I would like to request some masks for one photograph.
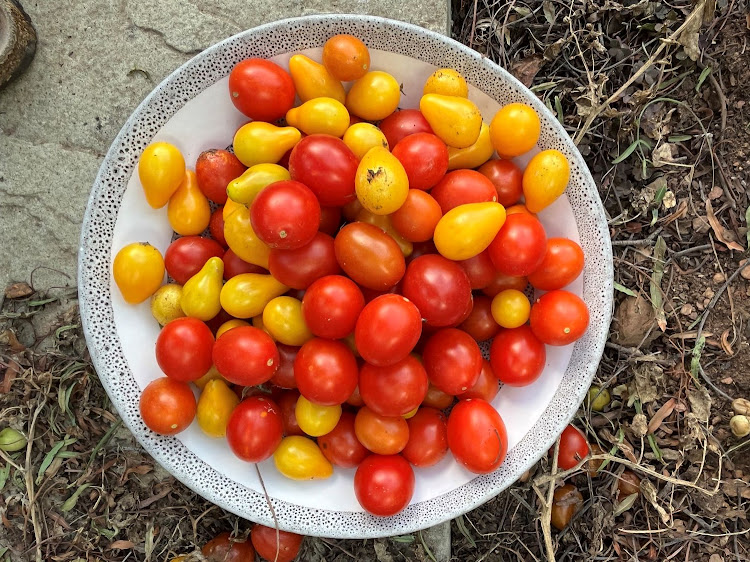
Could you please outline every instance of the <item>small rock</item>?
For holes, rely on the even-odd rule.
[[[685,316],[689,316],[694,312],[695,308],[692,304],[688,303],[686,303],[681,307],[680,312],[681,314]]]
[[[714,290],[709,287],[704,291],[703,295],[705,298],[710,299],[714,297],[716,295],[715,294]]]
[[[736,415],[750,415],[750,400],[743,398],[738,398],[732,401],[732,408]]]
[[[617,308],[613,323],[613,339],[615,343],[625,346],[630,346],[647,345],[659,336],[659,330],[655,328],[655,315],[653,307],[643,296],[627,297]],[[645,336],[647,341],[643,342]]]
[[[721,381],[724,384],[730,385],[728,384],[733,384],[734,381],[732,377],[730,376],[721,379]]]
[[[31,295],[34,291],[27,283],[23,282],[16,282],[18,283],[13,283],[7,286],[5,290],[5,298],[11,299],[22,298]]]
[[[719,272],[717,272],[713,277],[713,282],[717,284],[718,284],[722,283],[726,281],[726,277],[723,273]]]
[[[709,558],[709,562],[724,562],[724,558],[718,554],[714,553]]]

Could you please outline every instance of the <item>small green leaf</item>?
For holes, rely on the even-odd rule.
[[[658,460],[664,464],[663,456],[659,447],[655,440],[653,434],[649,433],[647,437],[653,453]]]
[[[611,163],[616,164],[621,162],[628,158],[641,144],[645,144],[641,139],[637,139],[630,145],[619,155]]]
[[[414,542],[415,539],[413,535],[397,535],[399,536],[394,536],[390,538],[395,542],[402,543],[410,543]]]
[[[419,534],[420,542],[425,551],[425,552],[430,559],[434,562],[438,562],[425,540],[421,531],[419,531]]]
[[[636,493],[629,495],[625,498],[618,504],[616,506],[614,510],[614,516],[616,517],[628,510],[632,507],[636,500],[639,494]]]
[[[461,515],[455,519],[457,527],[467,540],[472,548],[476,548],[476,544],[473,538],[470,534],[466,526],[463,515]]]
[[[543,12],[546,20],[549,24],[553,24],[555,19],[555,8],[553,3],[549,0],[544,0],[542,4],[543,8]]]
[[[58,454],[63,448],[71,444],[75,443],[78,439],[65,437],[66,438],[54,445],[44,458],[38,471],[38,475],[36,480],[36,484],[39,485],[44,477],[44,474]]]
[[[668,137],[668,142],[674,143],[687,141],[693,138],[692,135],[673,135]]]
[[[614,282],[614,289],[625,294],[633,297],[637,297],[637,294],[633,291],[617,282]]]
[[[712,72],[712,67],[708,66],[703,69],[703,70],[700,75],[697,82],[695,89],[696,92],[699,92],[701,87],[704,82]]]
[[[92,485],[87,483],[79,487],[63,504],[61,508],[61,512],[68,512],[74,508],[82,492]]]
[[[540,92],[552,89],[559,83],[551,80],[551,82],[546,82],[535,85],[530,88],[532,92]]]
[[[654,197],[654,203],[658,206],[663,200],[667,191],[667,186],[665,183],[657,192]]]
[[[87,467],[91,465],[96,456],[101,449],[101,448],[105,446],[111,438],[114,433],[122,424],[122,420],[118,419],[111,427],[102,437],[92,451],[88,460]]]
[[[703,349],[705,346],[706,340],[705,336],[701,335],[696,342],[692,352],[690,371],[693,378],[697,383],[698,379],[700,365],[700,361]]]
[[[564,115],[563,110],[560,99],[558,95],[557,96],[556,94],[554,99],[555,103],[556,113],[558,121],[562,124],[564,124]]]

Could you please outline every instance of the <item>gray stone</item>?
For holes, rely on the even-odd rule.
[[[451,558],[451,530],[450,521],[445,522],[421,531],[422,537],[429,548],[434,558],[438,562],[448,562]]]
[[[100,163],[114,137],[135,107],[163,78],[202,49],[241,30],[284,18],[315,13],[357,13],[383,16],[410,22],[447,34],[450,3],[446,0],[318,0],[303,3],[298,0],[257,1],[235,0],[93,0],[86,2],[21,0],[39,35],[36,56],[25,73],[0,92],[0,233],[4,250],[0,256],[0,289],[11,280],[29,280],[30,272],[39,266],[62,271],[62,276],[44,268],[34,275],[35,286],[75,284],[77,244],[85,205]]]

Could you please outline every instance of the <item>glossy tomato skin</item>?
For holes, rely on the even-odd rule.
[[[159,333],[156,342],[156,356],[157,362],[164,373],[171,378],[181,382],[188,382],[196,380],[205,374],[212,366],[212,351],[214,344],[214,337],[207,325],[200,320],[189,317],[181,317],[168,322]]]
[[[447,394],[458,395],[470,389],[476,382],[482,368],[482,357],[480,349],[476,341],[469,334],[454,328],[447,328],[439,331],[428,340],[423,351],[423,363],[430,381],[435,386]]]
[[[356,198],[355,189],[355,175],[359,163],[355,155],[341,139],[329,135],[319,134],[314,134],[302,138],[292,150],[289,160],[289,171],[292,179],[301,182],[313,191],[322,206],[343,206]]]
[[[475,473],[482,474],[494,471],[501,465],[507,453],[508,440],[505,425],[501,417],[491,404],[481,399],[472,399],[460,400],[453,408],[448,419],[447,430],[448,445],[456,460],[466,468]]]
[[[426,254],[410,262],[403,279],[402,286],[403,295],[413,302],[419,310],[427,325],[438,327],[455,325],[460,322],[470,308],[472,300],[471,286],[468,277],[462,268],[456,263],[436,254]]]
[[[280,362],[278,350],[274,342],[266,332],[252,326],[240,326],[222,334],[214,344],[213,355],[213,363],[219,371],[229,382],[243,386],[254,386],[268,381],[277,370]]]
[[[486,250],[471,258],[457,262],[466,273],[470,282],[472,290],[483,289],[491,284],[496,277],[497,273],[487,250]]]
[[[361,506],[369,513],[383,517],[394,515],[404,509],[409,503],[414,493],[414,471],[408,461],[399,455],[370,455],[360,464],[354,477],[354,491]]]
[[[230,73],[229,80],[230,99],[238,110],[253,120],[264,121],[271,123],[285,116],[288,110],[293,106],[296,92],[291,76],[282,68],[272,61],[256,58],[250,58],[237,63]]]
[[[430,194],[418,189],[410,189],[406,200],[402,206],[390,216],[393,227],[403,238],[411,242],[422,242],[431,241],[436,226],[442,217],[442,211],[438,203]],[[412,256],[414,251],[412,248]]]
[[[220,257],[224,256],[224,250],[220,244],[214,240],[198,236],[184,236],[177,239],[169,245],[165,253],[164,260],[166,271],[178,284],[182,285],[200,270],[211,257]]]
[[[539,340],[548,345],[561,346],[568,345],[579,339],[585,332],[589,323],[589,316],[588,307],[582,299],[573,293],[563,290],[555,290],[544,294],[533,304],[529,321],[531,329]]]
[[[469,398],[479,398],[491,403],[499,391],[498,379],[495,375],[489,360],[482,359],[482,369],[476,383],[470,389],[458,396],[461,400]]]
[[[566,238],[549,238],[547,242],[545,255],[541,264],[529,277],[529,281],[535,288],[545,291],[550,291],[563,288],[573,282],[582,272],[584,265],[584,252],[578,243]]]
[[[520,199],[523,192],[522,183],[523,174],[516,164],[509,160],[496,159],[498,160],[490,160],[481,166],[477,171],[489,179],[495,187],[497,195],[497,201],[506,207],[516,204]]]
[[[250,541],[238,542],[230,540],[230,533],[225,532],[216,536],[203,546],[201,552],[208,562],[254,562],[255,558],[255,551]]]
[[[448,167],[448,149],[444,142],[435,135],[428,133],[415,133],[406,137],[400,141],[392,149],[392,153],[402,164],[406,172],[409,183],[409,188],[413,189],[428,190],[438,183],[446,174]]]
[[[279,407],[282,418],[283,432],[285,436],[292,435],[297,435],[304,436],[305,434],[298,424],[295,411],[297,402],[300,394],[296,389],[291,389],[280,392],[275,398],[275,401]]]
[[[355,343],[360,356],[367,362],[377,366],[386,366],[395,364],[405,358],[413,350],[421,335],[422,321],[419,311],[415,305],[403,296],[394,294],[386,294],[375,298],[365,306],[360,314],[355,327]]]
[[[354,427],[355,419],[355,413],[344,411],[335,428],[330,432],[322,436],[318,437],[318,444],[323,454],[332,464],[345,468],[352,468],[358,466],[370,453],[357,439]]]
[[[294,289],[305,289],[316,280],[327,275],[339,274],[341,270],[336,258],[334,240],[330,235],[318,232],[308,244],[295,250],[271,250],[269,258],[269,271],[280,282]]]
[[[335,239],[335,252],[338,263],[351,279],[361,286],[378,291],[386,291],[400,281],[404,274],[406,268],[403,254],[395,240],[379,228],[373,225],[361,222],[354,222],[346,225],[340,230]]]
[[[388,143],[391,148],[395,147],[403,138],[412,134],[421,133],[434,133],[426,119],[418,109],[404,109],[395,112],[384,119],[380,122],[379,127],[385,136]]]
[[[300,349],[295,360],[294,367],[295,378],[300,393],[313,403],[325,406],[331,406],[341,404],[347,400],[357,386],[359,370],[356,359],[347,345],[341,342],[319,338],[315,338],[305,343]]]
[[[558,456],[558,467],[563,470],[567,470],[574,467],[589,454],[590,450],[589,444],[584,434],[573,425],[568,425],[563,431],[560,437],[560,444]]]
[[[374,412],[366,406],[362,406],[358,411],[355,417],[355,433],[361,444],[373,453],[385,455],[396,454],[403,450],[408,441],[409,433],[407,421],[401,416],[383,416]]]
[[[258,555],[267,560],[275,562],[292,562],[296,557],[299,552],[304,536],[286,531],[279,530],[259,524],[255,524],[252,528],[250,538],[253,546]]]
[[[418,359],[411,355],[407,355],[404,359],[392,365],[380,367],[369,364],[363,365],[360,372],[359,387],[363,401],[368,407],[380,415],[389,416],[400,416],[409,413],[421,404],[427,392],[429,383],[426,371]]]
[[[473,203],[497,201],[497,194],[493,184],[485,176],[474,170],[463,169],[449,172],[439,181],[431,191],[431,194],[441,206],[443,214],[460,205]]]
[[[409,431],[409,440],[402,453],[405,459],[415,466],[422,467],[432,466],[441,460],[446,454],[448,450],[447,433],[447,423],[445,415],[440,410],[429,407],[421,407],[416,414],[407,420]]]
[[[283,423],[280,409],[274,401],[264,396],[257,395],[246,398],[234,409],[227,425],[226,436],[228,444],[237,457],[248,462],[260,462],[270,457],[283,438]]]
[[[488,297],[482,295],[474,297],[472,310],[468,317],[458,327],[467,333],[478,342],[486,341],[491,339],[500,331],[500,327],[492,316],[491,308],[492,300]]]
[[[166,377],[159,377],[148,384],[141,395],[139,403],[139,410],[144,422],[149,429],[162,435],[173,435],[186,429],[192,422],[196,414],[197,404],[193,393],[188,384]]]
[[[227,185],[233,180],[242,175],[246,168],[234,154],[224,149],[209,149],[201,153],[196,162],[195,171],[199,188],[208,199],[220,205],[227,202]]]
[[[246,262],[237,256],[231,249],[227,249],[222,259],[224,266],[223,276],[225,281],[237,275],[245,273],[250,273],[267,274],[268,271],[257,265]]]
[[[546,250],[546,234],[542,225],[535,216],[524,213],[507,215],[506,221],[488,248],[489,253],[493,263],[498,272],[510,276],[527,276],[536,270],[543,261]]]
[[[359,287],[347,277],[336,275],[331,275],[319,279],[309,286],[302,300],[302,309],[306,323],[311,332],[317,336],[329,339],[341,339],[353,332],[360,313],[365,305],[365,299]]]
[[[490,359],[494,373],[500,381],[511,386],[526,386],[537,380],[542,373],[546,362],[546,347],[533,333],[528,324],[517,328],[503,329],[493,340],[490,350]]]
[[[251,222],[255,233],[265,244],[272,248],[286,250],[297,249],[309,243],[318,231],[320,223],[320,206],[313,192],[300,182],[289,180],[282,180],[269,185],[257,195],[251,207]]]
[[[277,342],[276,346],[279,353],[279,364],[278,368],[269,380],[270,383],[279,387],[289,389],[298,388],[294,376],[294,362],[300,347],[287,345]]]

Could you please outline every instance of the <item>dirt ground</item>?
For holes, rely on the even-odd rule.
[[[452,522],[453,559],[463,561],[547,560],[552,549],[557,560],[745,561],[749,559],[750,438],[736,438],[729,429],[733,398],[750,398],[750,268],[741,269],[749,243],[750,113],[750,15],[747,4],[735,0],[657,1],[454,0],[454,37],[510,69],[548,104],[577,142],[598,184],[608,215],[615,256],[616,307],[611,336],[594,382],[613,396],[601,413],[582,405],[575,423],[614,458],[593,478],[583,469],[550,476],[552,464],[543,458],[523,480],[488,503]],[[164,560],[193,551],[222,530],[246,536],[250,524],[201,499],[156,465],[121,425],[89,362],[78,316],[75,289],[14,286],[0,296],[0,426],[20,429],[32,444],[18,453],[0,453],[0,560]],[[381,562],[432,559],[420,534],[371,541],[305,539],[301,561],[377,560]],[[582,506],[568,527],[546,539],[542,513],[550,482],[575,484],[583,496]],[[617,501],[617,477],[628,468],[640,477],[640,494]]]

